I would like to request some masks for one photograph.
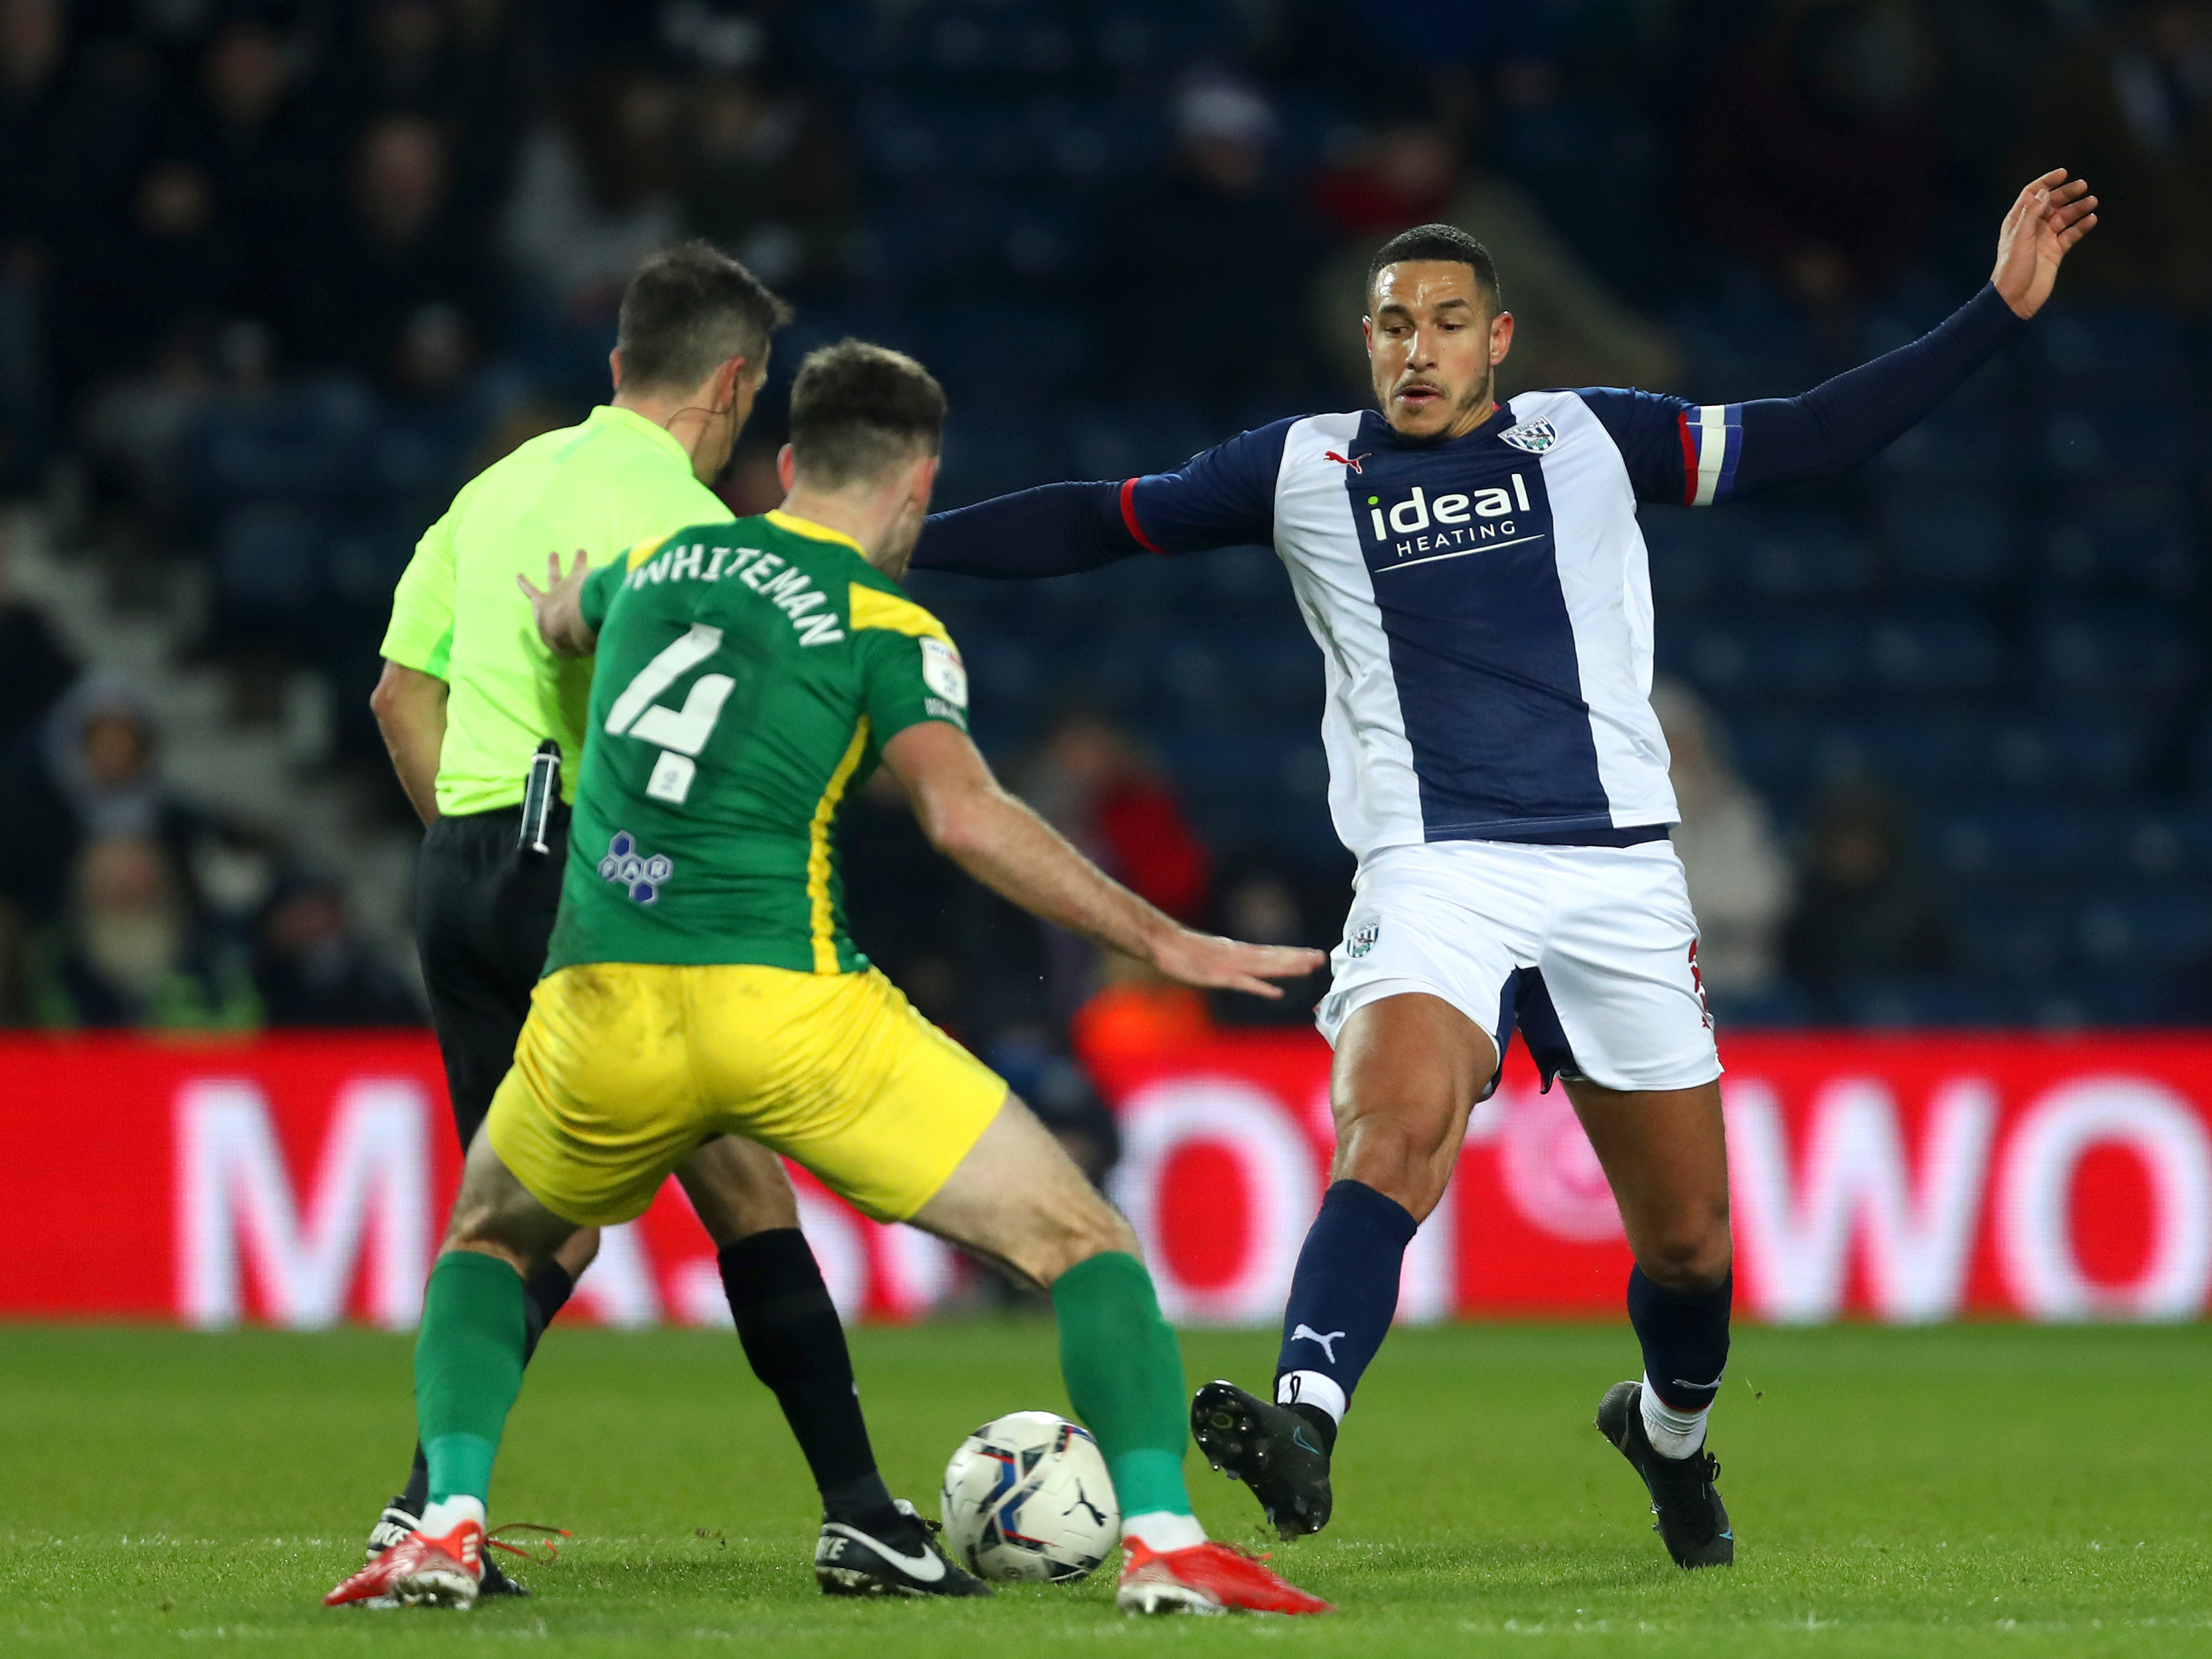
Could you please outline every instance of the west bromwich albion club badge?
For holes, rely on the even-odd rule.
[[[1518,424],[1499,434],[1501,441],[1529,453],[1540,455],[1554,446],[1558,440],[1557,430],[1549,420],[1536,420]]]

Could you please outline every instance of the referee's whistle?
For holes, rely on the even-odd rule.
[[[520,851],[538,856],[547,855],[550,850],[547,837],[553,806],[559,798],[559,781],[562,751],[557,741],[547,738],[540,743],[531,761],[523,802],[518,842]]]

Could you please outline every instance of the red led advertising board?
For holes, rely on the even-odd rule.
[[[1837,1036],[1759,1033],[1723,1042],[1740,1316],[1792,1323],[1855,1316],[1903,1323],[1972,1314],[2051,1320],[2197,1318],[2212,1291],[2212,1036]],[[160,1319],[213,1328],[248,1321],[309,1328],[352,1317],[399,1328],[412,1324],[459,1165],[435,1048],[426,1036],[284,1035],[234,1042],[98,1036],[0,1038],[0,1188],[15,1244],[0,1284],[0,1317]],[[1126,1149],[1113,1194],[1138,1225],[1170,1316],[1186,1323],[1270,1323],[1279,1314],[1299,1243],[1328,1178],[1327,1048],[1309,1032],[1233,1036],[1109,1066],[1097,1079],[1121,1116]],[[1629,1261],[1608,1193],[1562,1092],[1541,1093],[1517,1048],[1497,1096],[1476,1109],[1450,1194],[1408,1253],[1401,1317],[1617,1315]],[[611,1233],[578,1292],[584,1315],[613,1324],[726,1322],[711,1248],[672,1182],[641,1221]],[[912,1319],[957,1290],[969,1269],[932,1238],[863,1220],[802,1176],[803,1220],[848,1316]]]

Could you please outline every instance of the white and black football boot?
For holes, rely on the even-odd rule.
[[[1329,1522],[1332,1508],[1329,1452],[1318,1429],[1297,1410],[1258,1397],[1224,1380],[1204,1384],[1194,1395],[1191,1414],[1194,1437],[1212,1467],[1244,1483],[1260,1502],[1270,1523],[1285,1540],[1320,1531]]]
[[[367,1560],[373,1562],[386,1549],[400,1542],[416,1529],[420,1517],[408,1510],[404,1494],[395,1496],[385,1508],[369,1535],[366,1552]],[[531,1590],[508,1577],[499,1566],[491,1550],[486,1548],[482,1558],[482,1577],[477,1591],[478,1599],[531,1596]]]
[[[992,1588],[951,1561],[938,1542],[940,1524],[921,1516],[908,1500],[896,1499],[894,1523],[867,1528],[847,1522],[825,1520],[817,1539],[814,1572],[823,1593],[829,1595],[989,1596]]]
[[[1717,1459],[1705,1449],[1681,1459],[1663,1456],[1650,1444],[1641,1414],[1641,1382],[1625,1381],[1612,1387],[1601,1399],[1595,1427],[1635,1468],[1647,1488],[1657,1531],[1675,1564],[1685,1570],[1734,1564],[1735,1540],[1728,1512],[1715,1486],[1722,1471]]]

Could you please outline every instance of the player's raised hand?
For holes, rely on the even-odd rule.
[[[1319,969],[1327,961],[1325,953],[1310,948],[1253,945],[1177,928],[1156,943],[1151,953],[1152,965],[1172,980],[1200,988],[1229,989],[1273,999],[1282,997],[1281,988],[1268,981],[1298,978]]]
[[[547,586],[542,591],[518,572],[517,583],[532,604],[533,617],[542,641],[558,655],[582,656],[590,654],[595,647],[596,633],[585,625],[580,610],[580,592],[588,572],[587,553],[579,549],[570,567],[564,574],[559,553],[549,553],[547,559]]]
[[[2027,184],[2002,222],[1991,282],[2014,313],[2024,319],[2033,317],[2050,297],[2062,259],[2096,224],[2098,199],[2089,194],[2087,180],[2069,179],[2067,168],[2056,168]]]

